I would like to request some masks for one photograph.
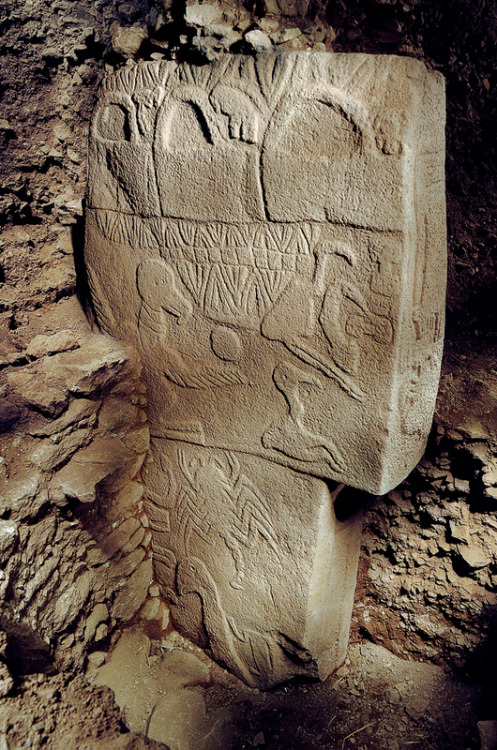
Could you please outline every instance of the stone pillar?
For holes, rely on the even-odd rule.
[[[129,65],[103,81],[91,125],[86,254],[89,281],[99,322],[104,330],[135,345],[140,351],[149,392],[152,449],[145,476],[157,577],[168,599],[178,629],[211,650],[213,657],[249,684],[266,688],[300,673],[324,678],[344,659],[358,558],[360,519],[337,520],[333,504],[341,482],[380,495],[402,481],[422,455],[434,408],[442,352],[445,263],[443,79],[409,58],[305,52],[254,57],[226,56],[212,65],[196,66],[166,62]]]

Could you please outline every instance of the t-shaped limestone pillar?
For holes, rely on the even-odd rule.
[[[196,66],[164,62],[124,67],[102,83],[91,126],[86,252],[88,275],[99,323],[104,330],[135,345],[141,352],[149,392],[152,447],[145,478],[156,571],[178,628],[211,651],[215,658],[249,684],[267,687],[299,673],[324,677],[344,658],[357,565],[360,520],[338,520],[333,503],[339,482],[381,495],[403,480],[422,455],[434,408],[442,349],[446,252],[444,196],[444,94],[442,77],[409,58],[303,52],[255,57],[226,56],[212,65]]]

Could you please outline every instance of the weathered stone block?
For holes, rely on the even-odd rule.
[[[98,319],[103,329],[134,344],[141,353],[148,386],[152,457],[145,473],[157,572],[172,605],[175,622],[247,682],[265,686],[299,673],[326,675],[343,658],[358,553],[353,522],[342,528],[332,513],[330,491],[323,478],[382,494],[403,480],[422,455],[436,396],[442,348],[445,262],[443,78],[412,59],[385,56],[290,53],[255,57],[225,56],[212,65],[196,66],[166,62],[128,66],[103,82],[91,124],[86,259]]]

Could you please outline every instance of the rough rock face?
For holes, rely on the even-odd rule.
[[[131,350],[98,334],[93,334],[80,319],[80,325],[52,335],[35,335],[24,351],[27,361],[20,371],[7,368],[2,375],[3,389],[2,416],[3,427],[0,477],[0,575],[1,626],[14,641],[31,631],[31,639],[45,645],[48,659],[53,659],[57,667],[81,666],[88,651],[104,641],[116,624],[130,619],[146,600],[153,575],[149,549],[151,536],[141,499],[143,487],[135,481],[149,444],[143,387],[139,379],[140,369]],[[63,311],[56,305],[52,314],[57,319]],[[61,305],[68,313],[68,302]]]
[[[463,354],[449,345],[446,350],[435,423],[424,458],[403,484],[383,498],[376,499],[366,514],[353,628],[401,655],[409,654],[421,658],[464,666],[474,674],[475,667],[485,673],[487,664],[493,664],[495,657],[497,562],[497,355]],[[488,715],[493,715],[495,682],[492,671],[489,678]]]
[[[172,605],[176,624],[198,641],[208,642],[213,654],[247,682],[266,686],[300,673],[327,675],[344,657],[357,552],[357,536],[350,521],[343,529],[330,512],[329,490],[319,477],[382,493],[401,481],[422,455],[433,412],[440,366],[443,325],[445,250],[443,168],[443,80],[415,61],[385,56],[286,53],[256,57],[226,56],[210,66],[164,63],[133,65],[104,80],[91,125],[86,253],[89,281],[101,327],[138,348],[149,390],[152,457],[145,477],[158,575]],[[298,594],[289,586],[298,567]]]

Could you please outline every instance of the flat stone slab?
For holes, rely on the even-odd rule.
[[[401,482],[421,457],[432,421],[442,353],[446,259],[444,187],[444,87],[442,77],[407,57],[302,53],[226,56],[208,66],[158,62],[126,66],[102,83],[91,124],[86,252],[88,276],[99,324],[104,330],[135,345],[141,354],[148,388],[152,452],[145,477],[154,541],[156,572],[172,606],[175,624],[246,682],[264,687],[300,673],[324,677],[344,657],[359,544],[354,522],[344,531],[331,510],[333,489],[339,482],[380,495]]]

